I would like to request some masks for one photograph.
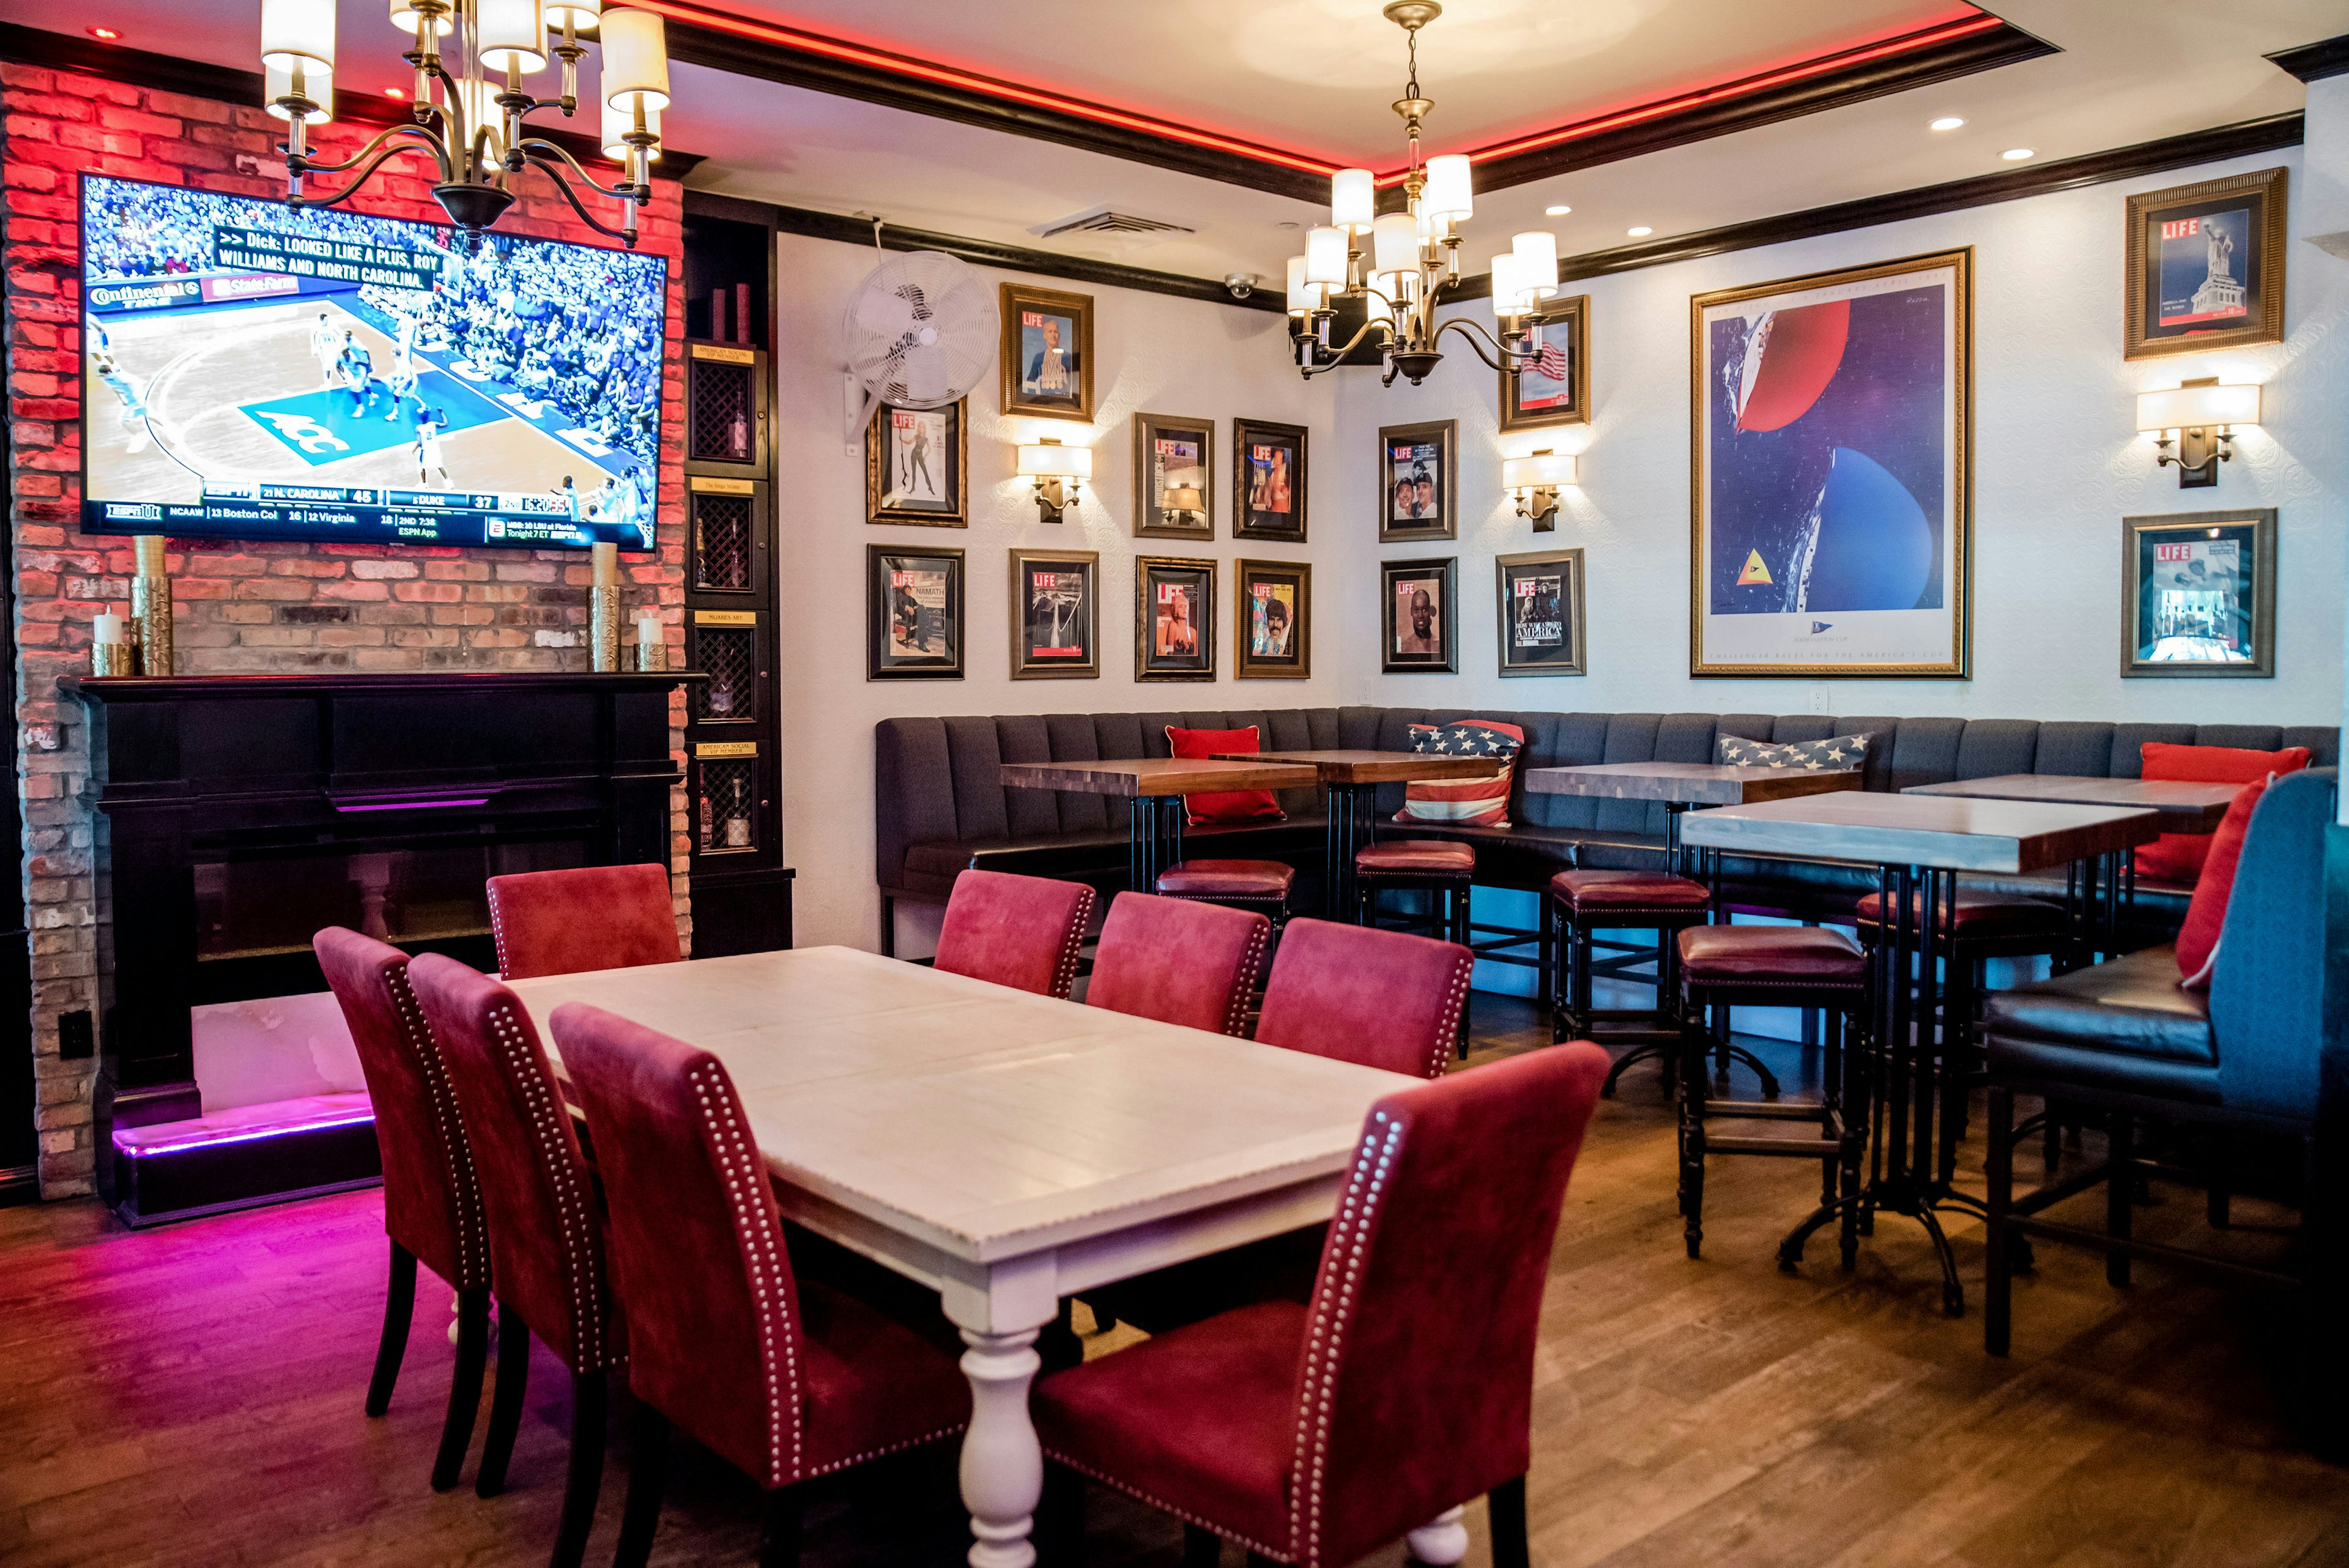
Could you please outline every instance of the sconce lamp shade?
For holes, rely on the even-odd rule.
[[[602,9],[603,0],[544,0],[545,23],[551,27],[559,28],[567,23],[575,30],[592,29],[597,26]]]
[[[599,23],[603,47],[602,88],[605,100],[632,109],[639,101],[651,109],[667,109],[670,98],[664,23],[659,14],[626,6],[604,13]]]
[[[1371,228],[1375,213],[1373,173],[1368,169],[1345,169],[1338,171],[1332,178],[1332,224],[1351,233],[1366,232]]]
[[[1492,257],[1489,265],[1492,306],[1496,317],[1504,318],[1522,314],[1526,307],[1522,261],[1514,252],[1503,252]]]
[[[492,71],[527,74],[543,68],[548,59],[544,48],[544,27],[540,0],[476,0],[476,31],[479,57],[485,67]]]
[[[631,150],[624,138],[635,129],[635,116],[632,111],[606,101],[601,108],[601,145],[605,156],[616,161],[624,161]],[[645,130],[657,139],[660,135],[661,110],[655,109],[645,110]],[[647,150],[648,160],[658,160],[661,150],[656,145]]]
[[[264,67],[291,72],[298,63],[305,69],[333,70],[336,41],[336,8],[334,0],[264,0],[262,10],[262,61]]]
[[[1470,160],[1464,154],[1445,154],[1430,158],[1425,164],[1426,182],[1421,197],[1422,210],[1434,222],[1466,220],[1473,216],[1473,196],[1471,189]]]
[[[389,18],[393,26],[412,37],[418,27],[418,17],[411,0],[389,0]],[[437,36],[447,36],[455,27],[454,6],[436,16],[434,30]]]
[[[1395,213],[1377,216],[1372,225],[1373,270],[1384,273],[1409,270],[1415,266],[1418,259],[1420,240],[1419,221],[1408,213]]]
[[[1574,455],[1544,452],[1505,460],[1503,469],[1503,488],[1512,491],[1577,484],[1578,462]]]
[[[2176,389],[2139,393],[2137,400],[2137,429],[2142,431],[2253,425],[2261,422],[2261,389],[2259,385],[2219,385],[2214,381],[2184,385]]]
[[[1306,280],[1311,284],[1342,288],[1347,284],[1348,236],[1343,229],[1324,225],[1309,230],[1305,273]]]
[[[1045,442],[1039,444],[1020,446],[1018,450],[1019,472],[1023,476],[1087,479],[1092,478],[1092,449]]]
[[[308,68],[304,71],[303,96],[316,107],[305,111],[303,117],[305,124],[314,125],[328,121],[332,117],[332,74],[324,68]],[[283,100],[293,95],[292,72],[265,67],[265,109],[270,115],[282,120],[290,120],[293,115]]]
[[[1193,486],[1178,486],[1164,491],[1161,500],[1161,506],[1163,510],[1195,512],[1205,510],[1206,504],[1200,490]]]
[[[1516,257],[1521,285],[1527,291],[1529,299],[1546,298],[1554,296],[1558,286],[1558,265],[1556,237],[1548,232],[1528,232],[1513,235],[1512,254]]]

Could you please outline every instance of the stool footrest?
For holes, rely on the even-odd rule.
[[[1761,1102],[1705,1100],[1702,1113],[1707,1117],[1813,1122],[1821,1120],[1831,1114],[1828,1107],[1815,1102]]]
[[[1736,1155],[1798,1158],[1809,1160],[1839,1158],[1843,1147],[1840,1140],[1831,1139],[1813,1140],[1757,1137],[1719,1137],[1707,1134],[1703,1149],[1708,1157],[1715,1155]]]

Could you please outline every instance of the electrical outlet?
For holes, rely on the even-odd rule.
[[[1815,682],[1810,685],[1808,698],[1810,713],[1825,715],[1830,711],[1830,686],[1825,682]]]
[[[61,1014],[57,1021],[58,1054],[62,1060],[89,1060],[95,1054],[93,1021],[91,1013],[85,1009]]]

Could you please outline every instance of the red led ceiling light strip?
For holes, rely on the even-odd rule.
[[[679,21],[911,78],[955,87],[988,97],[1035,107],[1320,175],[1335,174],[1340,165],[1084,100],[1020,87],[993,78],[776,25],[751,20],[673,0],[632,0],[633,4]]]

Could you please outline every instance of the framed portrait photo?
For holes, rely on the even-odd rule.
[[[1001,349],[1001,411],[1007,415],[1090,421],[1093,414],[1093,298],[1005,282],[1000,286]]]
[[[1010,675],[1015,679],[1099,677],[1097,553],[1015,549],[1010,552],[1012,649]]]
[[[1456,558],[1442,559],[1381,562],[1383,611],[1382,672],[1456,672]]]
[[[1133,418],[1134,525],[1135,535],[1208,541],[1214,537],[1213,512],[1215,421],[1138,412]]]
[[[1234,535],[1237,538],[1304,543],[1307,538],[1307,431],[1303,426],[1243,419],[1234,419]]]
[[[1135,679],[1140,681],[1212,680],[1215,677],[1216,562],[1206,559],[1143,556],[1136,560]]]
[[[968,525],[964,497],[967,483],[965,400],[933,410],[907,410],[885,404],[877,409],[865,434],[866,504],[869,523],[959,527]]]
[[[1588,422],[1589,416],[1588,296],[1545,300],[1530,316],[1539,358],[1523,369],[1499,371],[1500,430],[1509,431]]]
[[[1963,679],[1971,652],[1971,249],[1967,248],[1702,295],[1692,298],[1692,437],[1691,675]]]
[[[868,679],[961,679],[964,673],[964,551],[958,548],[902,548],[892,545],[868,545]]]
[[[1241,679],[1309,679],[1311,637],[1310,566],[1303,563],[1241,560],[1236,563],[1235,675]]]
[[[1450,539],[1456,536],[1454,464],[1456,421],[1381,428],[1379,437],[1378,470],[1379,538],[1383,542],[1422,539]]]
[[[1496,558],[1496,619],[1499,647],[1498,673],[1503,676],[1586,675],[1584,550],[1576,548],[1502,556]]]
[[[2121,674],[2125,677],[2271,677],[2274,676],[2274,597],[2278,513],[2272,507],[2124,518]]]
[[[2127,200],[2125,276],[2125,359],[2136,359],[2284,340],[2287,169],[2280,168],[2132,196]]]

